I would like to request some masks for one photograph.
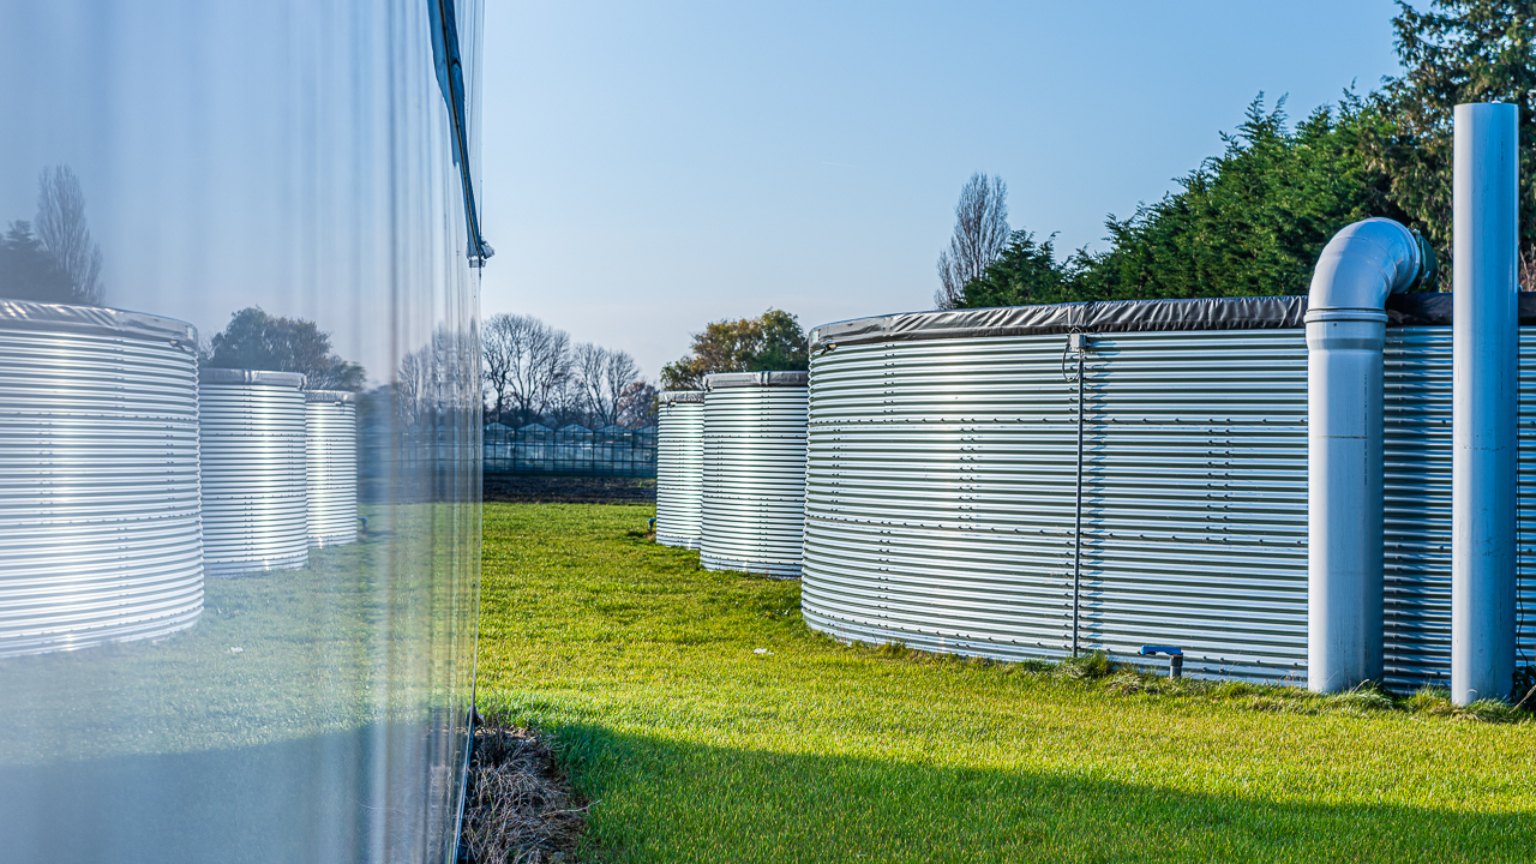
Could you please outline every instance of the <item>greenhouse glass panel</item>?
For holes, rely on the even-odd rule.
[[[242,4],[162,0],[51,0],[0,5],[0,217],[0,861],[31,862],[450,862],[455,855],[472,700],[480,551],[479,270],[492,252],[481,236],[474,196],[478,164],[479,0],[274,0]]]

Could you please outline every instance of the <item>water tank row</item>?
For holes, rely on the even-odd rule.
[[[49,652],[111,642],[160,637],[195,624],[202,608],[203,578],[264,569],[305,566],[310,543],[347,542],[356,538],[355,409],[353,394],[304,391],[302,374],[198,368],[195,330],[185,322],[118,310],[0,300],[0,549],[0,657]]]
[[[927,650],[1010,660],[1058,658],[1090,650],[1133,661],[1145,645],[1178,646],[1189,674],[1304,684],[1308,657],[1308,355],[1304,329],[1305,297],[1146,301],[910,314],[829,325],[812,331],[808,390],[775,390],[747,379],[717,376],[703,396],[703,428],[658,444],[701,453],[701,558],[707,567],[801,576],[803,617],[810,627],[847,641],[900,642]],[[1395,300],[1385,350],[1385,678],[1396,687],[1449,682],[1451,655],[1451,334],[1447,296]],[[1536,494],[1536,359],[1536,327],[1521,328],[1520,485],[1522,501]],[[1536,644],[1536,555],[1521,554],[1518,585],[1520,645]],[[681,489],[668,475],[659,480],[658,536],[663,538]],[[1521,550],[1536,539],[1536,506],[1520,511]]]
[[[665,544],[699,549],[702,566],[712,570],[735,570],[791,579],[800,575],[804,500],[808,375],[804,372],[760,372],[706,375],[704,392],[662,393],[658,429],[657,540]]]

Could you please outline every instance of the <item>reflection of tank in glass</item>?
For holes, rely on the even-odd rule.
[[[308,530],[304,376],[296,373],[215,368],[201,369],[199,391],[204,550],[209,576],[231,576],[253,571],[298,568],[308,563]]]
[[[452,861],[470,730],[479,544],[479,412],[477,268],[488,256],[474,203],[480,1],[267,0],[236,5],[183,0],[55,0],[42,4],[0,3],[0,68],[28,84],[0,90],[0,299],[0,402],[0,862],[392,864]],[[309,403],[298,382],[318,390],[355,391],[368,529],[322,547],[311,540],[306,415],[337,402]],[[100,304],[150,310],[178,321],[102,309]],[[53,649],[136,639],[73,652]]]
[[[194,625],[203,607],[203,582],[198,471],[196,333],[190,325],[170,319],[104,308],[0,300],[0,550],[0,657],[71,649],[109,642],[154,638]]]
[[[306,390],[307,506],[309,543],[320,546],[356,542],[358,530],[357,489],[357,431],[356,394],[348,391]]]

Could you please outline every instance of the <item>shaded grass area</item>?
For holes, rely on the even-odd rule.
[[[696,554],[654,545],[643,536],[649,507],[487,505],[479,664],[482,709],[551,732],[579,793],[591,802],[584,857],[610,862],[962,861],[1528,861],[1536,841],[1536,725],[1492,724],[1402,709],[1403,703],[1369,697],[1323,703],[1301,694],[1229,685],[1157,686],[1156,679],[1119,672],[1075,678],[1053,667],[992,664],[841,645],[807,631],[798,617],[798,584],[698,570]]]
[[[444,554],[434,546],[433,524],[441,507],[408,505],[370,510],[372,532],[356,543],[310,550],[307,566],[205,581],[202,614],[193,626],[161,639],[101,645],[49,654],[0,659],[0,694],[5,722],[0,724],[0,765],[38,764],[142,754],[168,754],[263,745],[387,722],[424,718],[431,709],[432,670],[415,667],[399,659],[427,655],[436,632],[455,626],[455,610],[427,604],[436,559]]]

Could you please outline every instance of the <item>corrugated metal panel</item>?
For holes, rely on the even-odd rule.
[[[47,322],[32,321],[21,331],[0,320],[0,573],[0,657],[63,650],[109,642],[159,637],[196,624],[203,605],[203,572],[198,473],[196,360],[189,345],[126,331],[90,333],[50,330]]]
[[[703,402],[665,402],[658,407],[656,537],[659,544],[693,549],[699,549],[702,527],[704,407]]]
[[[704,452],[702,512],[701,564],[711,570],[738,570],[782,577],[800,576],[805,483],[807,389],[803,387],[761,386],[710,390],[705,401],[703,444]]]
[[[1182,647],[1188,674],[1305,682],[1307,630],[1307,353],[1302,330],[1118,334],[1094,338],[1089,363],[1089,434],[1086,455],[1083,613],[1087,647],[1130,659],[1144,643]]]
[[[210,576],[228,576],[255,570],[297,568],[307,564],[307,527],[305,398],[298,386],[211,383],[205,380],[199,390],[205,561]]]
[[[324,391],[305,391],[307,530],[309,543],[321,546],[356,542],[358,528],[357,495],[357,428],[355,394]]]
[[[1070,648],[1075,448],[1075,387],[1063,374],[1065,336],[977,338],[842,346],[813,358],[803,602],[808,624],[844,639],[905,642],[913,647],[1010,659],[1060,656]],[[1178,644],[1191,674],[1303,683],[1306,657],[1306,348],[1301,330],[1101,334],[1087,360],[1081,647],[1132,660],[1140,644]],[[1451,330],[1443,327],[1388,330],[1385,388],[1386,682],[1399,688],[1447,680],[1449,666]],[[1522,500],[1521,663],[1536,660],[1536,420],[1536,330],[1522,332]]]
[[[1385,353],[1386,537],[1386,661],[1388,682],[1401,688],[1429,683],[1448,686],[1450,661],[1451,567],[1451,504],[1452,330],[1448,327],[1389,328]],[[1536,663],[1536,516],[1536,328],[1520,329],[1520,567],[1519,664]]]
[[[1076,453],[1074,389],[1062,375],[1064,336],[1034,336],[853,345],[822,354],[813,359],[808,454],[803,612],[810,626],[841,638],[877,642],[896,640],[918,648],[1012,659],[1061,656],[1068,647]]]

